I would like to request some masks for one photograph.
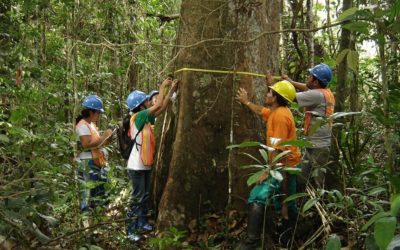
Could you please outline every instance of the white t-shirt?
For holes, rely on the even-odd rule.
[[[296,93],[296,99],[300,107],[306,107],[310,109],[310,111],[317,112],[318,114],[325,115],[326,106],[326,102],[323,93],[317,90],[307,90],[309,91],[300,92]],[[314,145],[315,148],[330,147],[331,145],[331,128],[329,124],[325,124],[325,125],[316,130],[314,134],[305,137]],[[318,115],[312,115],[311,127],[312,127]]]
[[[80,142],[80,136],[84,136],[91,135],[91,129],[95,130],[93,131],[97,131],[97,130],[96,126],[92,123],[88,124],[89,123],[85,123],[81,125],[76,127],[76,134],[78,135],[77,140],[77,142]],[[81,152],[78,154],[78,158],[81,160],[87,160],[92,159],[92,154],[90,150],[88,150],[86,151]],[[90,127],[90,128],[88,127],[89,125]],[[103,151],[104,153],[104,150]]]
[[[129,158],[128,161],[127,168],[131,170],[150,170],[153,168],[150,166],[145,166],[141,158],[141,153],[142,135],[142,131],[137,135],[136,140],[136,144],[134,145]],[[133,140],[138,131],[137,125],[142,126],[143,126],[144,123],[149,122],[154,123],[155,118],[150,115],[148,110],[141,110],[137,115],[133,126],[131,126],[130,131],[131,137]]]

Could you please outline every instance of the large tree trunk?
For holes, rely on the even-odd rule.
[[[170,110],[168,119],[159,119],[165,132],[161,136],[161,143],[156,172],[155,193],[156,201],[161,194],[161,198],[158,208],[158,225],[161,229],[171,226],[184,226],[191,220],[211,211],[224,209],[231,197],[233,206],[244,205],[248,194],[248,189],[245,185],[246,177],[238,167],[249,162],[236,152],[231,153],[225,148],[230,144],[250,140],[263,141],[265,128],[259,119],[234,100],[234,96],[239,86],[247,89],[253,102],[263,104],[266,87],[264,79],[255,77],[190,72],[186,71],[178,74],[181,81],[179,97],[179,105],[176,105],[175,113]],[[227,42],[227,40],[248,40],[263,31],[279,29],[279,17],[280,1],[266,1],[259,5],[255,2],[238,0],[234,1],[184,0],[182,4],[180,31],[177,44],[187,46],[209,38],[214,40],[195,45],[178,51],[176,67],[201,68],[258,72],[265,72],[268,68],[278,70],[278,55],[279,35],[265,36],[250,42]]]

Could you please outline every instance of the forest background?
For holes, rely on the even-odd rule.
[[[142,0],[13,0],[0,2],[0,191],[0,243],[3,248],[129,249],[133,245],[125,239],[124,215],[128,202],[129,183],[125,163],[118,155],[116,139],[107,149],[111,155],[108,188],[113,207],[106,210],[98,209],[91,216],[91,227],[87,230],[81,225],[88,217],[80,213],[78,204],[79,186],[76,179],[74,122],[84,96],[95,93],[103,99],[106,110],[99,125],[102,129],[116,125],[127,112],[125,102],[127,96],[134,88],[147,92],[157,88],[164,77],[183,67],[249,71],[263,73],[270,68],[276,76],[286,72],[294,80],[304,81],[306,69],[320,62],[329,64],[336,73],[331,85],[337,100],[335,120],[331,158],[331,167],[337,172],[337,188],[333,190],[316,190],[315,195],[305,194],[309,199],[301,211],[304,218],[315,207],[326,220],[321,230],[298,239],[297,247],[339,249],[341,245],[356,249],[386,249],[398,231],[397,215],[400,207],[399,145],[400,95],[399,74],[400,0],[345,0],[341,1],[283,0],[270,1]],[[263,142],[264,127],[259,120],[234,101],[234,92],[241,86],[250,89],[252,99],[261,104],[266,89],[262,78],[235,75],[221,76],[217,74],[185,72],[174,74],[182,82],[177,101],[157,122],[158,154],[153,179],[152,207],[161,235],[152,235],[141,247],[161,249],[168,248],[233,249],[243,232],[245,200],[248,194],[247,179],[254,171],[239,168],[251,162],[242,152],[260,158],[257,152],[251,149],[227,150],[227,146],[249,140]],[[293,109],[300,129],[302,112],[294,105]]]

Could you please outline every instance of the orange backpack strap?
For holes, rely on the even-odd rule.
[[[322,93],[324,97],[325,103],[325,115],[329,117],[331,115],[334,113],[335,99],[333,94],[331,90],[329,89],[315,89]],[[312,114],[309,108],[305,108],[304,127],[304,135],[308,135],[311,126]],[[328,120],[330,126],[332,126],[332,120]]]
[[[131,138],[131,129],[134,124],[134,123],[137,113],[136,113],[132,115],[130,119],[130,126],[127,132],[128,137]]]

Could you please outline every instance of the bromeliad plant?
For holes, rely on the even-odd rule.
[[[268,172],[271,176],[279,181],[283,181],[283,177],[281,171],[284,171],[293,174],[299,174],[300,170],[297,168],[293,168],[284,166],[280,161],[286,157],[292,151],[288,150],[283,150],[276,149],[255,141],[246,141],[240,144],[231,145],[226,148],[229,149],[246,148],[253,147],[257,147],[262,159],[261,161],[256,157],[250,154],[245,152],[241,153],[255,161],[257,163],[243,166],[241,168],[247,169],[250,168],[254,168],[258,170],[258,171],[250,175],[250,176],[247,180],[247,184],[250,186],[256,183],[259,179],[261,175]],[[296,146],[302,148],[311,146],[310,142],[298,140],[293,141],[286,141],[278,144],[277,147],[292,146]],[[269,159],[268,152],[276,154],[273,159]]]
[[[287,146],[308,147],[312,145],[308,142],[295,140],[297,141],[288,141],[277,143],[275,148],[259,143],[260,142],[248,141],[244,142],[238,145],[232,145],[227,147],[227,149],[244,148],[253,147],[257,147],[262,159],[261,161],[256,157],[248,153],[244,152],[242,154],[250,158],[256,162],[255,164],[250,164],[241,167],[246,169],[251,168],[257,169],[256,173],[251,174],[247,181],[248,187],[258,182],[261,176],[266,173],[273,178],[280,182],[282,182],[284,178],[281,172],[286,172],[292,174],[300,174],[300,169],[298,168],[288,167],[281,163],[282,159],[288,156],[291,152],[290,150],[280,150],[280,148]],[[299,196],[297,193],[286,198],[284,202],[290,201],[308,194],[303,194]],[[264,249],[264,237],[262,237],[262,249]],[[263,229],[263,236],[265,232],[265,222],[264,220]]]

